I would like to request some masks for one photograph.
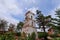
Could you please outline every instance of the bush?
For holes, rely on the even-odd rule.
[[[4,40],[5,38],[5,36],[4,35],[0,35],[0,40]]]
[[[31,37],[29,33],[27,39],[30,40],[31,40]]]
[[[26,33],[25,32],[21,33],[21,35],[20,40],[26,40],[27,38]]]
[[[48,37],[46,36],[49,35],[45,32],[39,32],[38,34],[38,38]]]
[[[0,36],[0,40],[15,40],[14,36],[15,38],[15,36],[13,32],[9,32],[5,33],[1,35]]]
[[[57,37],[57,34],[53,34],[53,35],[50,36],[52,37]]]
[[[9,32],[5,34],[5,40],[15,40],[14,36],[15,38],[15,36],[13,32]]]
[[[21,32],[15,34],[18,36],[21,36]]]
[[[34,31],[31,35],[31,39],[34,40],[35,40],[36,36],[35,32]]]
[[[35,40],[36,39],[36,35],[34,31],[31,35],[29,33],[27,39],[30,40]]]

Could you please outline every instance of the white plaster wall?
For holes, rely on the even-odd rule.
[[[34,31],[36,35],[36,37],[38,37],[37,30],[35,28],[31,27],[25,27],[27,28],[23,28],[22,31],[23,32],[27,33],[25,34],[30,34],[31,35]]]
[[[32,20],[34,20],[34,15],[31,13],[30,13],[26,15],[28,18],[31,18],[31,15],[33,17]]]

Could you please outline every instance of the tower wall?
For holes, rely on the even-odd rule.
[[[35,32],[37,38],[37,30],[35,29],[35,25],[34,14],[32,12],[28,11],[25,16],[26,16],[24,25],[22,29],[22,32],[25,32],[26,34],[30,34],[34,32]]]

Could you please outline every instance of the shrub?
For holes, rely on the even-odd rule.
[[[9,32],[5,34],[5,40],[15,40],[14,36],[15,38],[15,36],[13,32]]]
[[[38,38],[48,37],[46,36],[49,35],[45,32],[39,32],[38,34]]]
[[[31,39],[34,40],[36,39],[36,35],[34,31],[31,35]]]
[[[27,39],[30,40],[31,40],[31,37],[29,33]]]
[[[0,40],[4,40],[5,38],[5,36],[4,35],[0,35]]]
[[[19,32],[15,34],[18,36],[21,36],[21,32]]]
[[[27,39],[28,40],[35,40],[36,39],[36,35],[34,31],[31,35],[29,33]]]
[[[21,33],[21,35],[20,40],[26,40],[27,38],[26,33],[25,32]]]

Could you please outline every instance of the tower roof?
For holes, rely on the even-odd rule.
[[[33,12],[29,11],[24,15],[31,14],[35,15]]]

